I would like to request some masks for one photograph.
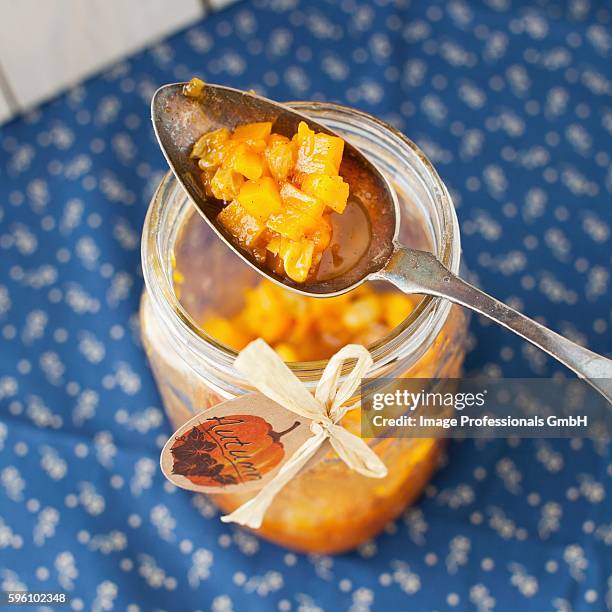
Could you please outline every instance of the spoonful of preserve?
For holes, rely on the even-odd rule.
[[[357,149],[324,126],[286,106],[251,93],[192,80],[188,83],[165,85],[156,92],[152,101],[152,119],[157,139],[174,174],[212,229],[248,264],[275,283],[310,297],[331,297],[351,290],[368,280],[387,280],[404,292],[442,297],[475,311],[508,328],[563,363],[612,402],[612,361],[572,342],[500,302],[451,273],[431,253],[408,248],[398,243],[400,214],[396,194],[380,171]]]

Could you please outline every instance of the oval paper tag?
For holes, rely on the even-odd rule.
[[[252,393],[217,405],[200,413],[181,426],[167,442],[162,450],[160,464],[164,474],[175,486],[203,493],[227,493],[260,489],[275,476],[280,468],[307,439],[313,435],[310,429],[310,421],[284,408],[261,393]],[[318,452],[311,461],[320,460],[325,453]]]

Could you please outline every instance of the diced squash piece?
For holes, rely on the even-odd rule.
[[[317,322],[317,326],[319,330],[320,339],[331,355],[350,342],[351,334],[342,323],[341,317],[335,317],[327,316],[322,320]]]
[[[291,143],[291,139],[281,134],[271,133],[267,140],[269,146],[270,145],[278,143],[290,144]]]
[[[260,122],[238,126],[233,133],[224,127],[205,134],[195,144],[191,153],[202,171],[201,179],[208,196],[230,202],[218,216],[218,220],[241,247],[249,250],[252,257],[261,265],[266,265],[275,273],[287,275],[295,280],[306,278],[318,265],[331,242],[332,230],[329,215],[332,211],[343,212],[346,206],[349,187],[338,174],[344,147],[342,139],[322,133],[318,134],[309,128],[306,122],[300,122],[293,138],[271,133],[272,122]]]
[[[203,170],[200,176],[201,181],[203,185],[206,196],[210,198],[214,198],[215,197],[211,189],[211,182],[214,175],[217,170],[210,168]]]
[[[228,168],[220,167],[216,171],[210,182],[210,188],[212,193],[215,198],[226,201],[231,201],[238,195],[244,182],[243,176]]]
[[[222,162],[224,157],[223,153],[220,153],[221,149],[218,149],[209,153],[204,153],[203,157],[198,159],[198,164],[199,168],[205,171],[208,170],[213,170],[212,174],[214,175],[214,171],[220,166]]]
[[[294,362],[299,360],[298,355],[295,349],[289,343],[285,342],[280,342],[275,346],[275,350],[280,357],[286,362]]]
[[[265,239],[263,235],[258,243],[252,247],[251,251],[254,261],[263,266],[266,262],[268,253],[266,248]]]
[[[212,317],[206,318],[202,327],[205,331],[219,342],[237,350],[242,349],[252,339],[251,335],[245,333],[229,320],[218,316],[210,316]]]
[[[268,143],[267,142],[271,132],[272,122],[261,122],[259,123],[252,123],[237,127],[231,137],[231,140],[237,143],[242,143],[247,144],[251,151],[261,154],[264,153]]]
[[[381,313],[381,306],[379,298],[373,294],[359,299],[350,304],[342,314],[342,323],[351,333],[360,332],[377,321]]]
[[[235,200],[229,204],[218,214],[217,219],[223,226],[236,240],[240,245],[246,248],[252,248],[256,243],[266,229],[264,225],[256,218],[251,215]]]
[[[205,86],[204,81],[194,76],[183,88],[183,94],[188,97],[196,98],[200,96]]]
[[[396,327],[403,322],[406,317],[413,311],[414,304],[411,298],[403,294],[394,292],[389,292],[381,295],[383,314],[383,318],[386,324],[392,329]]]
[[[317,252],[319,251],[314,250],[313,253],[311,265],[311,272],[315,271],[318,267],[321,261],[323,256],[322,252]]]
[[[265,225],[271,230],[283,236],[295,241],[299,241],[308,233],[315,230],[317,225],[317,220],[310,216],[305,214],[294,208],[287,208],[281,212],[270,216]]]
[[[306,149],[314,147],[314,140],[315,132],[309,128],[305,122],[301,121],[298,125],[297,131],[293,137],[292,140],[298,148],[305,147]]]
[[[351,295],[353,292],[342,294],[342,295],[324,299],[315,299],[311,300],[310,307],[314,317],[319,320],[330,318],[339,321],[341,320],[341,315],[351,301]]]
[[[202,157],[198,160],[198,164],[201,169],[216,169],[221,165],[227,160],[229,160],[234,149],[237,147],[238,143],[229,139],[215,144],[214,144],[209,147],[209,151],[204,153]]]
[[[317,173],[304,176],[301,187],[304,192],[318,199],[334,211],[341,214],[345,210],[349,194],[349,185],[339,176],[331,176]]]
[[[232,138],[236,139],[255,140],[265,140],[271,135],[272,122],[259,122],[255,123],[251,123],[239,126],[235,129]]]
[[[280,193],[280,198],[285,206],[294,208],[305,214],[317,219],[321,217],[326,205],[319,200],[305,193],[290,183],[285,183],[282,187]]]
[[[292,320],[279,295],[274,289],[273,283],[263,283],[245,294],[245,307],[248,313],[246,323],[252,333],[262,338],[269,343],[273,343],[282,339],[290,327]]]
[[[314,153],[311,159],[312,166],[319,166],[321,173],[329,175],[337,175],[342,161],[344,142],[341,138],[327,135],[326,133],[315,134],[314,143]]]
[[[259,139],[253,140],[246,141],[251,149],[258,154],[262,155],[265,151],[267,146],[267,141],[263,139]]]
[[[303,359],[305,352],[301,349],[305,348],[306,342],[312,342],[316,327],[315,322],[306,304],[303,300],[298,306],[288,304],[295,317],[295,322],[291,329],[289,335],[285,338],[293,347],[299,355],[301,355],[300,359]],[[304,300],[302,296],[300,296]]]
[[[282,240],[280,236],[275,236],[267,243],[266,248],[268,251],[274,255],[278,255],[280,250],[281,240]]]
[[[233,151],[228,165],[236,172],[241,173],[246,179],[253,180],[260,178],[264,170],[264,160],[246,144],[239,144]]]
[[[298,354],[294,347],[289,343],[284,343],[282,342],[277,344],[274,348],[276,352],[281,358],[284,362],[289,363],[295,362],[299,360]]]
[[[288,250],[290,245],[294,242],[290,239],[285,237],[279,237],[280,242],[279,245],[278,251],[278,255],[282,258],[284,257]]]
[[[311,268],[314,248],[314,243],[309,240],[302,240],[298,242],[290,241],[285,249],[281,248],[283,261],[286,275],[293,280],[300,283],[305,281]]]
[[[331,223],[324,217],[322,217],[317,224],[314,230],[307,233],[308,238],[313,241],[315,253],[322,253],[329,245],[331,241],[332,233]]]
[[[368,345],[383,337],[407,315],[414,305],[414,298],[395,292],[376,293],[366,284],[346,294],[325,300],[308,298],[293,293],[263,280],[257,287],[245,290],[245,306],[234,316],[222,318],[213,312],[205,315],[203,327],[219,340],[237,349],[243,348],[249,341],[258,336],[265,337],[285,361],[302,361],[327,358],[348,342]],[[274,237],[272,241],[282,242],[282,252],[287,255],[292,243],[286,238]],[[436,352],[429,351],[422,359],[427,359]]]
[[[208,153],[217,148],[229,139],[230,133],[227,128],[224,127],[210,132],[203,135],[197,140],[192,149],[191,157],[200,158],[204,156]]]
[[[269,168],[273,177],[279,182],[283,182],[287,180],[295,164],[295,147],[287,140],[286,142],[275,138],[273,141],[272,136],[265,151],[265,157]]]
[[[298,173],[309,174],[318,173],[333,176],[338,174],[342,158],[344,146],[344,142],[341,138],[322,133],[316,134],[311,130],[307,126],[303,121],[299,124],[297,137],[298,149],[297,160],[295,168]]]
[[[237,197],[237,200],[246,211],[263,223],[267,220],[270,215],[278,213],[282,210],[281,198],[278,191],[276,183],[272,177],[263,177],[256,180],[248,181],[243,184]]]

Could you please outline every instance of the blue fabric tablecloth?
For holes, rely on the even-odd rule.
[[[453,192],[460,220],[466,264],[490,292],[599,352],[611,351],[611,167],[612,97],[610,3],[596,0],[527,3],[508,0],[429,2],[273,0],[235,6],[114,67],[0,130],[0,588],[68,591],[73,610],[356,610],[602,610],[612,605],[612,464],[607,447],[579,441],[505,441],[452,443],[448,461],[415,507],[356,553],[333,558],[292,554],[218,520],[208,501],[165,483],[157,465],[160,446],[170,432],[139,342],[137,307],[142,286],[138,242],[148,200],[166,168],[150,128],[148,103],[157,85],[199,75],[210,81],[253,89],[279,99],[328,99],[350,104],[391,121],[424,148]],[[548,375],[562,368],[502,330],[474,319],[468,369],[525,377]]]

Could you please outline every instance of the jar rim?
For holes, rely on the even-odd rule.
[[[222,369],[234,379],[241,379],[240,373],[232,367],[238,351],[220,343],[198,326],[182,305],[174,292],[171,277],[165,269],[167,263],[159,241],[161,223],[164,219],[164,213],[176,190],[183,191],[172,173],[168,170],[153,196],[144,223],[141,247],[143,274],[147,290],[156,307],[171,331],[179,334],[185,347],[197,357]],[[334,113],[357,122],[360,127],[366,127],[378,137],[385,137],[393,141],[397,148],[407,147],[425,172],[435,196],[436,211],[440,216],[441,233],[434,247],[434,253],[442,263],[454,273],[458,273],[460,265],[460,239],[458,222],[450,194],[429,159],[416,144],[393,126],[365,112],[336,103],[299,101],[285,103],[306,115],[310,113]],[[432,296],[424,296],[406,319],[386,335],[368,347],[377,369],[413,354],[428,336],[435,338],[450,312],[451,302]],[[287,363],[289,367],[305,384],[317,382],[328,360],[311,361]],[[195,209],[185,192],[184,211],[179,220],[181,225],[190,214],[195,214]],[[348,372],[349,365],[345,364],[343,375]],[[326,119],[317,118],[322,124]]]

